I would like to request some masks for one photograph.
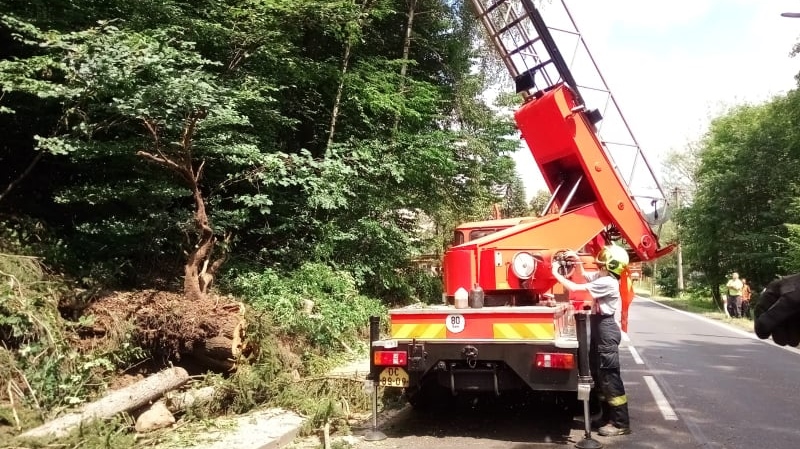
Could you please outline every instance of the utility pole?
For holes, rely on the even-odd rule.
[[[681,292],[684,290],[684,284],[683,265],[682,256],[681,241],[680,230],[678,230],[678,241],[676,249],[677,267],[677,283],[678,291]],[[680,208],[680,189],[675,186],[674,191],[676,207]]]

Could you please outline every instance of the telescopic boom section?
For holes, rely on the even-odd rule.
[[[516,122],[552,193],[565,180],[582,175],[584,186],[577,186],[576,196],[587,198],[589,187],[640,260],[650,260],[661,255],[657,237],[649,223],[658,218],[659,206],[666,207],[666,198],[648,161],[643,153],[563,0],[550,2],[546,5],[548,16],[559,23],[549,27],[532,0],[472,0],[475,12],[497,52],[515,83],[516,89],[527,102],[515,115]],[[641,188],[649,189],[647,196],[637,195],[656,207],[651,216],[643,214],[631,191],[633,181]],[[585,123],[587,127],[577,126],[574,140],[568,132],[559,136],[555,130],[577,121]],[[559,112],[543,110],[553,107],[534,105],[545,96],[557,98]],[[586,103],[589,96],[597,103],[594,110]],[[570,51],[562,54],[559,43]],[[611,140],[602,140],[606,130]],[[548,96],[554,89],[563,91]],[[566,100],[570,110],[563,110]],[[560,200],[566,199],[562,191]]]

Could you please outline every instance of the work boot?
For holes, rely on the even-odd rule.
[[[614,436],[626,435],[631,433],[631,429],[628,427],[618,427],[612,423],[609,423],[599,428],[597,432],[599,435],[607,437]]]

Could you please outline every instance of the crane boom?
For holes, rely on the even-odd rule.
[[[611,165],[600,183],[596,175],[584,171],[582,181],[590,185],[617,228],[627,240],[639,260],[650,260],[669,251],[669,247],[657,248],[658,237],[652,227],[665,217],[666,197],[651,166],[629,126],[563,0],[548,4],[548,13],[557,24],[548,25],[532,0],[471,0],[476,16],[482,24],[486,34],[513,80],[516,90],[524,99],[525,104],[514,116],[548,186],[553,193],[570,174],[562,170],[555,170],[554,160],[560,156],[565,162],[575,156],[584,168],[593,166],[600,154],[595,150],[599,149]],[[589,136],[574,152],[562,152],[563,148],[544,147],[545,139],[541,135],[550,123],[531,111],[537,107],[530,106],[537,98],[562,86],[567,88],[572,112],[585,116],[594,139]],[[573,49],[572,54],[564,55],[556,42]],[[655,209],[647,215],[641,211],[643,201]],[[619,181],[615,183],[609,173],[615,173]],[[643,190],[632,192],[634,184]],[[548,145],[557,144],[550,138]],[[610,201],[621,196],[628,197]]]

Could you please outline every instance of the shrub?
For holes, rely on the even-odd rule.
[[[267,311],[280,329],[290,336],[304,339],[325,352],[329,352],[350,344],[366,334],[370,315],[385,315],[385,307],[377,300],[359,294],[354,278],[347,272],[335,270],[326,265],[318,263],[307,263],[284,276],[269,268],[259,273],[252,272],[240,274],[231,283],[235,293],[257,310]]]
[[[432,274],[429,270],[416,268],[408,270],[404,277],[410,288],[412,297],[421,302],[428,304],[438,304],[442,302],[443,283],[441,277]]]
[[[656,282],[657,287],[661,295],[669,297],[677,297],[680,293],[677,287],[677,274],[676,267],[672,265],[659,267],[657,271]]]

